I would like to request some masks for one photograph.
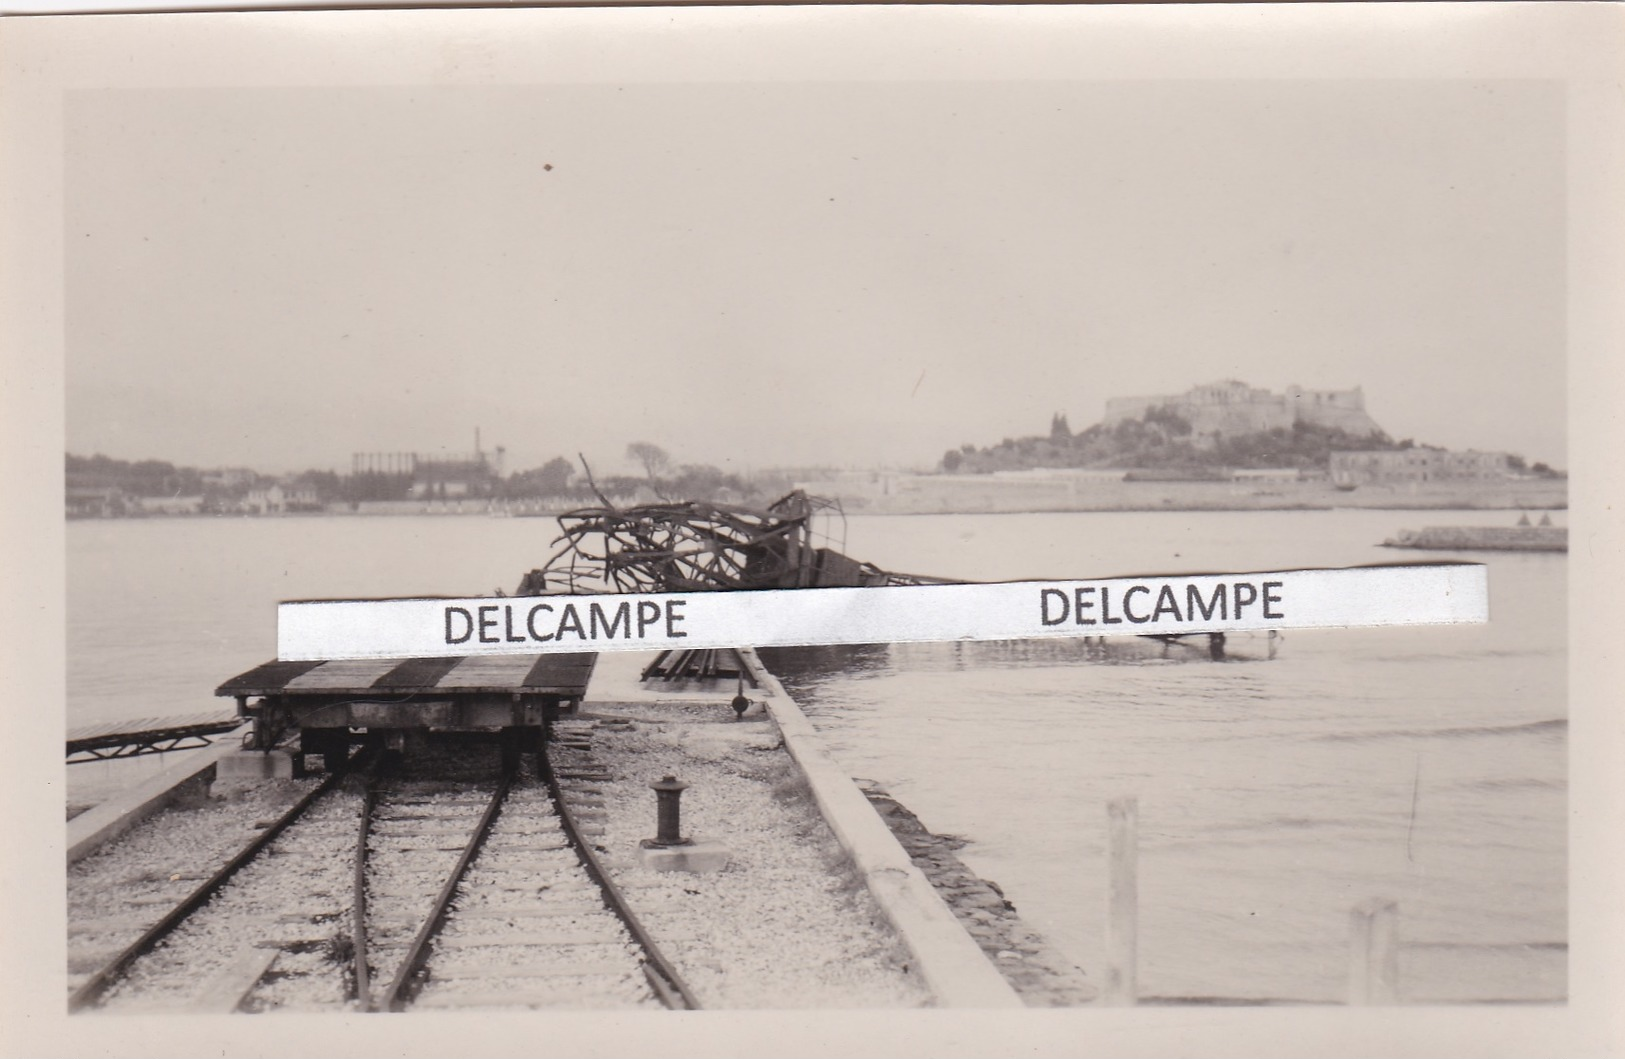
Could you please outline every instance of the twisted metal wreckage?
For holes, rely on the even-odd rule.
[[[845,515],[838,501],[794,490],[764,508],[698,501],[656,503],[621,509],[609,504],[567,512],[559,517],[558,549],[543,566],[526,574],[515,594],[534,595],[616,592],[638,593],[951,584],[949,579],[887,571],[844,554]],[[1140,649],[1108,651],[1100,637],[1088,646],[1102,657],[1145,657],[1147,641],[1155,641],[1165,659],[1172,648],[1199,649],[1200,655],[1219,661],[1227,658],[1225,635],[1132,637]],[[645,677],[658,673],[670,679],[680,676],[733,676],[737,670],[712,651],[666,652],[645,671]],[[1275,637],[1268,640],[1268,658],[1275,654]]]
[[[559,516],[561,547],[544,566],[527,574],[517,592],[522,595],[603,591],[634,592],[670,592],[819,587],[860,587],[951,583],[945,579],[895,573],[852,559],[831,546],[837,539],[831,528],[838,519],[844,529],[844,515],[837,501],[795,490],[762,509],[701,501],[655,503],[624,509],[608,506],[576,510]]]

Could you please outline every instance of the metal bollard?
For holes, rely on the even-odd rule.
[[[672,775],[667,775],[662,780],[650,785],[657,795],[657,837],[646,841],[648,845],[656,847],[670,847],[690,844],[690,840],[681,837],[680,820],[680,802],[681,792],[690,786],[685,782],[679,781]]]

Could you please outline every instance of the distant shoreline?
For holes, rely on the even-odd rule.
[[[1567,480],[1535,479],[1490,483],[1436,485],[1426,488],[1364,486],[1352,491],[1340,491],[1322,482],[1274,482],[1267,487],[1229,482],[1100,482],[1073,489],[1042,482],[1007,483],[990,479],[980,488],[962,478],[953,483],[953,491],[914,490],[884,495],[832,490],[847,515],[1020,514],[1075,512],[1160,512],[1322,510],[1355,509],[1407,511],[1447,510],[1554,511],[1568,509]],[[354,517],[398,516],[552,518],[582,506],[578,503],[551,505],[521,504],[505,507],[498,502],[471,499],[462,501],[372,501],[359,504],[335,503],[316,511],[214,514],[158,510],[117,517],[143,519]],[[69,521],[97,520],[98,516],[70,517]]]
[[[1569,501],[1566,479],[1513,479],[1492,482],[1418,483],[1395,486],[1364,486],[1346,492],[1321,481],[1236,482],[1232,481],[1149,481],[987,478],[918,477],[900,482],[892,492],[830,489],[848,514],[950,514],[1075,512],[1218,511],[1369,509],[1380,510],[1566,510]]]

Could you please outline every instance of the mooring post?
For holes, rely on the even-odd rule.
[[[1106,971],[1101,1003],[1110,1006],[1133,1006],[1137,999],[1137,800],[1133,797],[1112,799],[1108,804],[1108,878],[1106,944]]]
[[[1391,1005],[1397,1002],[1398,967],[1397,924],[1397,903],[1391,899],[1371,898],[1353,907],[1350,916],[1350,957],[1349,1004],[1358,1006]]]
[[[662,780],[650,785],[657,795],[657,837],[645,842],[658,847],[682,846],[691,844],[689,840],[682,837],[680,825],[680,799],[682,791],[688,788],[689,784],[678,780],[672,775],[665,775]]]

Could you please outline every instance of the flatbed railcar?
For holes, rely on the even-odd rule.
[[[456,657],[269,661],[219,685],[215,694],[235,698],[239,715],[254,723],[246,745],[255,750],[270,750],[297,730],[301,769],[308,754],[324,755],[323,761],[342,760],[351,744],[364,736],[397,741],[413,730],[497,733],[507,753],[532,752],[539,747],[553,718],[576,707],[584,696],[597,658],[595,652]]]

